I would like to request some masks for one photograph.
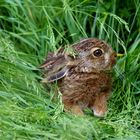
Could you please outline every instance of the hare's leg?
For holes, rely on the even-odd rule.
[[[84,114],[81,108],[79,108],[81,107],[77,105],[73,105],[71,109],[71,112],[77,115],[83,116]]]
[[[70,112],[76,115],[83,116],[84,114],[80,106],[75,104],[68,103],[64,103],[64,111],[69,112]]]
[[[94,102],[92,106],[91,107],[94,113],[94,115],[100,117],[104,117],[106,115],[107,111],[107,102],[108,96],[106,94],[102,93],[101,93],[97,96],[96,97],[94,100]]]

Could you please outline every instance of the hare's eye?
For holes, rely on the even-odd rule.
[[[100,49],[97,49],[93,51],[93,55],[96,57],[100,57],[103,53],[104,52]]]

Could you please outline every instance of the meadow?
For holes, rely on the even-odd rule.
[[[102,0],[95,1],[95,0],[42,0],[1,0],[0,3],[0,139],[3,140],[84,140],[140,140],[140,4],[139,0],[129,0],[125,1],[117,0],[112,1]],[[83,38],[87,38],[88,37],[93,37],[102,39],[109,43],[116,52],[124,54],[122,55],[124,56],[118,57],[117,62],[113,70],[113,85],[112,94],[108,104],[109,109],[106,118],[95,118],[90,110],[85,110],[85,115],[82,117],[77,116],[70,113],[63,112],[63,106],[60,93],[56,101],[53,101],[54,94],[53,89],[58,87],[56,85],[50,86],[51,90],[49,90],[41,84],[42,74],[39,68],[40,64],[45,60],[48,52],[52,51],[56,51],[59,47],[71,44]]]

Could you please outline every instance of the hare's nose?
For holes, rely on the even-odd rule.
[[[117,53],[115,52],[113,52],[112,57],[116,58],[117,57]]]
[[[112,66],[115,65],[116,61],[117,53],[114,52],[111,57],[111,64]]]

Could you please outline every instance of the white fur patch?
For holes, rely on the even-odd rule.
[[[104,58],[105,56],[105,65],[108,65],[109,61],[109,57],[110,57],[108,53],[105,53]]]
[[[93,108],[94,115],[98,117],[103,117],[107,114],[104,112],[100,111],[98,112],[94,109]]]

